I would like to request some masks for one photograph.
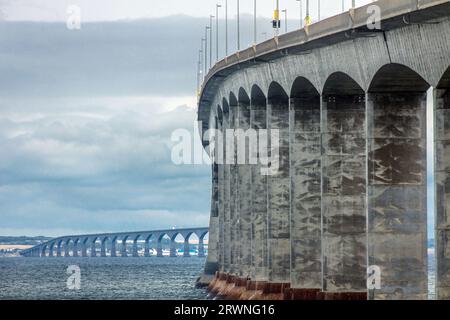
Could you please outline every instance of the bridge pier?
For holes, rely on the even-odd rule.
[[[57,251],[56,253],[57,257],[61,257],[62,253],[61,250],[62,252],[61,247],[62,243],[60,240],[57,244]]]
[[[157,246],[157,257],[163,257],[162,241],[162,237],[161,235],[158,239]]]
[[[267,179],[268,209],[268,276],[269,286],[271,290],[270,294],[278,295],[282,296],[283,292],[280,290],[290,283],[290,250],[291,246],[290,239],[290,177],[289,140],[289,98],[280,85],[276,83],[272,83],[269,89],[267,111],[267,127],[269,131],[270,142],[269,149],[270,168]],[[279,137],[273,134],[278,131]],[[275,144],[279,141],[279,145]]]
[[[222,130],[223,134],[224,160],[222,167],[223,173],[223,178],[221,182],[219,179],[219,187],[221,191],[223,200],[222,207],[224,218],[224,262],[222,270],[227,273],[231,272],[232,256],[232,251],[233,245],[232,240],[231,217],[231,197],[230,193],[231,183],[231,167],[230,163],[234,160],[234,149],[230,148],[229,138],[226,133],[228,129],[231,129],[230,120],[230,108],[224,98],[222,107],[223,111],[223,121]]]
[[[397,65],[388,65],[379,71],[373,81],[368,94],[368,141],[369,165],[368,234],[369,252],[368,257],[369,265],[379,266],[381,270],[382,288],[371,294],[373,299],[427,299],[427,240],[426,157],[426,109],[428,84],[410,69]]]
[[[53,257],[54,255],[53,250],[54,252],[54,244],[51,244],[49,247],[49,252],[48,257]]]
[[[102,239],[101,244],[101,249],[100,256],[102,257],[106,257],[106,244],[107,238],[103,238],[105,239]]]
[[[123,238],[121,244],[122,242],[121,251],[121,257],[126,257],[128,256],[127,249],[127,241],[128,237],[124,237],[126,238]]]
[[[436,258],[437,262],[436,273],[436,289],[437,299],[450,300],[450,195],[450,69],[448,69],[438,86],[434,91],[434,97],[435,101],[434,106],[434,117],[435,135],[434,139],[435,149],[435,179],[436,197],[435,201],[436,207]]]
[[[268,279],[267,268],[268,264],[267,257],[268,257],[267,238],[267,176],[262,173],[263,167],[259,159],[267,158],[268,154],[267,150],[268,146],[267,141],[268,137],[265,130],[267,129],[267,103],[265,95],[258,87],[254,86],[251,93],[251,110],[250,127],[258,132],[258,146],[256,150],[256,155],[254,155],[258,160],[257,164],[251,166],[251,179],[252,183],[251,187],[252,217],[252,236],[253,238],[251,251],[252,255],[252,269],[251,278],[257,281],[265,281]]]
[[[94,239],[91,244],[91,257],[97,257],[96,246],[97,239]]]
[[[190,257],[190,250],[189,237],[186,237],[184,241],[184,249],[183,256],[186,257]]]
[[[365,93],[355,81],[346,75],[339,73],[335,73],[326,81],[322,103],[321,119],[322,145],[322,239],[323,286],[324,299],[366,299],[367,252],[366,247],[367,238],[366,230],[366,156]]]
[[[79,256],[78,252],[79,248],[78,249],[79,239],[78,239],[74,241],[73,249],[73,253],[72,257],[77,257]]]
[[[81,246],[82,244],[82,257],[86,257],[88,256],[87,251],[87,243],[88,239],[84,239],[86,240],[82,241]]]
[[[133,243],[132,254],[133,257],[139,257],[138,250],[138,238],[134,239]]]
[[[321,149],[320,112],[321,108],[320,95],[310,82],[302,77],[295,81],[292,89],[290,107],[290,152],[291,166],[290,170],[291,188],[291,224],[290,228],[291,238],[291,292],[297,299],[309,299],[322,289],[321,226]]]
[[[170,257],[177,257],[176,240],[175,242],[176,234],[175,237],[174,235],[172,239],[171,237],[170,248]]]
[[[110,257],[117,257],[116,246],[116,244],[117,238],[113,238],[112,240],[111,238],[111,252]]]
[[[239,215],[240,229],[239,231],[240,237],[239,241],[240,245],[240,268],[239,276],[246,278],[251,275],[252,263],[252,202],[251,192],[252,174],[250,160],[250,144],[253,143],[252,136],[245,136],[245,134],[250,128],[250,100],[245,92],[241,90],[238,97],[238,108],[237,112],[238,118],[236,131],[237,141],[237,172],[238,170],[237,182],[238,186],[237,191],[237,204]]]
[[[70,247],[69,249],[70,240],[71,239],[65,241],[64,250],[64,257],[69,257],[70,255],[70,251],[69,253]]]
[[[201,237],[199,238],[198,253],[198,257],[205,257],[204,241],[203,237]]]
[[[149,257],[151,256],[150,251],[150,238],[148,238],[145,240],[144,255],[145,257]]]

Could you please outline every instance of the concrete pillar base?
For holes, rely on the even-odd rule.
[[[364,301],[362,300],[367,300],[368,297],[367,292],[337,292],[333,293],[329,292],[324,292],[321,294],[324,298],[320,300],[341,300],[348,301],[353,300],[357,301],[359,300]]]

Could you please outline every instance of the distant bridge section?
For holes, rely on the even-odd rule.
[[[23,251],[20,253],[26,257],[114,257],[118,256],[127,257],[151,257],[155,252],[157,257],[163,257],[163,239],[170,239],[170,257],[177,257],[177,247],[176,238],[181,235],[184,239],[183,256],[189,258],[191,246],[189,242],[192,235],[196,235],[198,239],[198,257],[205,257],[205,237],[208,233],[208,228],[186,228],[184,229],[172,229],[151,231],[131,232],[78,235],[64,236],[53,239]]]

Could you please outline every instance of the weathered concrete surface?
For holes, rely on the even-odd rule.
[[[238,155],[242,153],[241,150],[244,150],[245,159],[238,159],[237,178],[238,192],[237,196],[238,201],[238,205],[240,233],[240,240],[239,238],[241,252],[240,261],[240,271],[239,276],[246,278],[251,276],[252,264],[252,196],[251,192],[252,176],[251,166],[247,155],[250,149],[248,145],[243,147],[239,144],[245,143],[247,139],[242,135],[244,141],[240,141],[240,137],[239,132],[236,132],[238,139],[236,147],[238,151]],[[250,127],[250,100],[245,101],[239,101],[238,112],[238,124],[237,129],[241,132],[246,132]]]
[[[225,203],[221,204],[223,206],[224,220],[224,266],[220,269],[224,272],[231,272],[232,252],[232,243],[231,220],[231,207],[230,188],[231,170],[230,165],[228,160],[232,151],[228,149],[229,142],[228,144],[226,133],[225,135],[226,130],[230,128],[229,121],[229,110],[228,112],[224,112],[223,119],[224,145],[225,151],[224,153],[226,162],[225,160],[223,167],[223,181],[219,182],[223,190],[222,190],[224,202]]]
[[[435,201],[436,211],[436,252],[437,264],[436,268],[437,276],[437,282],[436,291],[438,299],[450,300],[450,71],[448,71],[439,87],[434,91],[435,103],[435,109],[434,114],[435,124],[435,177],[436,197]]]
[[[291,196],[291,224],[290,228],[291,240],[291,287],[305,290],[322,288],[321,226],[321,146],[320,123],[320,97],[317,93],[291,99],[290,108],[290,126]]]
[[[381,290],[375,290],[375,299],[427,299],[427,234],[426,191],[426,93],[409,93],[391,92],[387,93],[368,93],[368,130],[369,178],[368,221],[369,265],[378,265],[381,269]]]
[[[355,86],[352,90],[342,91],[339,95],[340,87],[336,87],[327,89],[334,92],[323,97],[322,105],[322,229],[323,291],[330,293],[358,293],[366,291],[366,271],[367,267],[366,234],[366,145],[365,122],[365,99],[364,94],[349,94],[354,91],[359,91]],[[344,78],[337,78],[338,83],[347,85],[358,86]]]
[[[269,97],[267,108],[267,127],[272,138],[272,130],[278,130],[279,134],[279,142],[270,140],[269,148],[270,152],[269,157],[271,161],[271,171],[267,178],[268,210],[267,218],[268,222],[268,281],[274,283],[290,283],[290,182],[289,137],[289,100],[287,95],[276,88],[274,90],[274,97]]]
[[[252,273],[251,278],[256,281],[267,281],[268,278],[267,269],[268,264],[267,259],[267,200],[267,176],[261,174],[262,165],[258,161],[258,164],[252,166],[251,176],[252,184],[251,188],[252,228],[253,229],[252,236]],[[259,132],[263,132],[267,127],[267,117],[266,102],[264,97],[257,99],[252,96],[251,107],[251,128]],[[261,156],[259,146],[260,145],[266,146],[267,135],[258,135],[257,159]],[[267,155],[266,150],[263,155]]]

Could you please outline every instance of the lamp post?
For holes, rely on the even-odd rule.
[[[275,30],[275,36],[277,37],[279,34],[280,21],[279,18],[279,0],[276,0],[276,8],[274,13],[274,17],[273,26]]]
[[[205,29],[205,50],[204,54],[205,58],[204,65],[204,72],[205,72],[204,76],[206,76],[208,68],[208,34],[209,26],[206,26]]]
[[[225,55],[227,58],[228,54],[228,0],[225,0]]]
[[[303,13],[302,4],[302,0],[297,0],[295,1],[299,2],[300,12],[300,29],[304,28],[303,27]]]
[[[254,0],[254,43],[256,46],[257,40],[257,0]]]
[[[345,0],[342,0],[342,12],[345,12]]]
[[[322,20],[321,19],[321,0],[318,0],[318,21]]]
[[[283,14],[284,12],[285,18],[285,33],[289,32],[288,31],[288,24],[287,13],[287,9],[282,10]]]
[[[237,0],[237,51],[240,51],[240,0]]]
[[[311,22],[310,13],[310,0],[306,0],[306,12],[305,25],[308,26],[309,26],[310,22]]]
[[[216,62],[219,61],[219,18],[218,16],[219,12],[218,12],[221,7],[221,5],[220,4],[216,4]]]
[[[212,41],[212,19],[216,17],[212,15],[210,15],[210,23],[209,27],[210,39],[210,47],[209,54],[210,52],[209,61],[209,68],[211,68],[212,64],[212,47],[213,42]]]

